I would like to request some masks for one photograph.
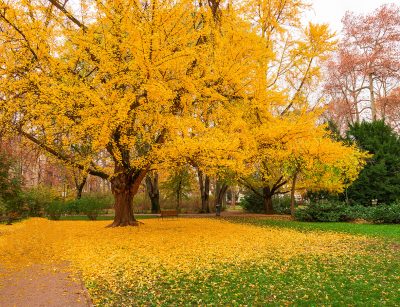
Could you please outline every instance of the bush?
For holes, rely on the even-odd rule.
[[[37,186],[37,187],[26,189],[21,193],[21,201],[24,205],[28,216],[42,216],[44,211],[47,210],[51,203],[58,199],[58,193],[54,190],[48,187],[44,186]]]
[[[66,202],[65,208],[66,214],[71,215],[76,215],[80,213],[79,205],[76,199],[72,200],[70,200]]]
[[[290,196],[286,195],[281,195],[279,196],[273,197],[273,207],[276,214],[291,214],[290,207],[291,200]]]
[[[7,211],[7,205],[5,201],[0,197],[0,216],[6,215]]]
[[[87,195],[77,200],[73,201],[68,207],[69,208],[75,210],[80,213],[85,214],[91,220],[96,220],[99,214],[101,214],[105,209],[110,208],[113,202],[109,195],[103,195],[100,194],[96,195]]]
[[[265,211],[262,197],[252,191],[248,191],[244,196],[240,202],[240,204],[246,212],[257,213],[264,213]],[[290,196],[283,195],[285,196],[274,196],[272,202],[275,213],[280,214],[290,214]]]
[[[265,211],[262,197],[252,191],[250,191],[245,194],[243,198],[241,199],[240,204],[242,207],[246,212],[257,213],[262,213]]]
[[[390,205],[381,205],[374,207],[367,207],[359,205],[349,206],[342,202],[335,202],[321,201],[319,202],[312,202],[308,206],[298,209],[295,213],[295,218],[300,221],[319,222],[330,222],[351,221],[357,219],[364,219],[376,223],[400,223],[400,200]]]
[[[347,208],[347,220],[351,221],[352,220],[360,219],[369,220],[370,212],[371,207],[367,207],[360,205],[352,205]]]
[[[354,218],[354,213],[352,218],[350,215],[350,211],[349,206],[344,203],[337,201],[322,201],[318,202],[312,202],[307,206],[299,208],[295,211],[295,216],[296,220],[303,221],[329,222],[348,221]]]
[[[400,224],[400,201],[398,201],[394,203],[389,205],[380,205],[375,207],[371,207],[368,219],[374,223],[393,223]]]
[[[45,210],[46,214],[48,215],[51,220],[59,220],[61,216],[61,215],[66,213],[66,204],[64,201],[60,200],[55,200],[46,205]]]

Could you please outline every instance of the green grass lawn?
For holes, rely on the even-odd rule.
[[[233,222],[250,224],[258,226],[269,227],[288,228],[304,232],[305,231],[322,231],[324,232],[329,231],[353,234],[354,235],[362,235],[384,239],[394,240],[400,242],[400,224],[359,224],[339,222],[328,222],[324,223],[316,222],[302,222],[294,221],[274,220],[266,218],[253,218],[231,217],[226,218],[226,220]]]
[[[272,266],[253,265],[238,267],[222,267],[211,270],[198,272],[198,278],[194,279],[185,275],[161,278],[152,288],[142,288],[140,292],[126,287],[121,296],[112,299],[122,305],[133,303],[138,305],[159,304],[167,306],[174,305],[255,306],[275,305],[328,306],[379,306],[383,305],[396,306],[400,305],[399,280],[400,268],[398,262],[399,258],[387,257],[384,252],[385,259],[377,261],[375,257],[342,258],[336,259],[312,257],[304,259],[293,259],[288,262],[283,261]],[[136,298],[132,301],[132,293]],[[124,290],[124,284],[120,285]]]

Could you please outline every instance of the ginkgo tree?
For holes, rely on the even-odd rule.
[[[366,154],[353,146],[346,145],[331,138],[324,125],[317,125],[318,112],[317,113],[288,114],[284,117],[265,119],[263,124],[253,131],[257,144],[249,163],[253,168],[253,172],[249,175],[240,177],[239,181],[246,187],[251,190],[262,198],[265,212],[273,213],[272,197],[277,194],[292,192],[292,194],[297,190],[306,190],[310,191],[327,190],[333,192],[340,192],[357,178],[359,172],[365,164]]]
[[[281,169],[282,139],[270,136],[271,132],[286,136],[290,122],[296,122],[300,131],[309,103],[307,98],[318,79],[318,62],[333,46],[332,38],[326,26],[310,25],[304,29],[299,22],[300,12],[307,6],[300,0],[267,0],[249,1],[197,0],[76,0],[62,3],[57,0],[0,0],[0,122],[9,132],[18,133],[67,164],[84,172],[110,181],[115,200],[115,217],[111,226],[137,225],[132,208],[132,201],[142,181],[150,171],[182,165],[189,163],[211,177],[229,171],[245,177],[264,163],[268,168]],[[315,125],[317,117],[310,115]],[[291,130],[295,136],[302,133]]]
[[[245,115],[249,131],[254,143],[253,152],[249,155],[248,162],[253,168],[252,174],[237,174],[241,183],[263,198],[265,212],[273,214],[272,195],[289,191],[290,185],[293,194],[298,180],[298,188],[302,187],[307,180],[307,189],[327,189],[338,192],[355,179],[363,164],[364,155],[355,148],[350,148],[339,142],[332,141],[318,121],[320,110],[317,105],[311,105],[310,96],[321,80],[320,65],[334,49],[336,41],[326,25],[310,24],[304,28],[299,19],[300,13],[308,6],[302,1],[286,1],[258,0],[245,2],[243,9],[246,17],[252,21],[252,25],[260,35],[267,51],[275,55],[267,57],[263,75],[259,78],[261,90],[256,93],[257,97],[248,103]]]
[[[156,0],[152,1],[121,0],[113,1],[75,1],[70,4],[52,0],[2,1],[0,3],[0,82],[1,122],[13,132],[17,132],[67,164],[110,181],[115,200],[115,219],[111,226],[137,225],[132,210],[132,200],[142,180],[153,167],[173,157],[175,161],[201,150],[202,157],[221,164],[225,154],[239,147],[241,142],[229,142],[230,136],[218,131],[235,119],[233,100],[240,101],[251,92],[250,86],[255,78],[256,51],[260,49],[257,36],[237,14],[227,15],[224,21],[220,12],[230,5],[221,6],[219,1],[199,2],[183,0],[179,1]],[[77,149],[86,147],[84,156]],[[228,154],[230,161],[236,160]],[[215,31],[217,22],[219,31]],[[214,161],[212,157],[221,157]]]

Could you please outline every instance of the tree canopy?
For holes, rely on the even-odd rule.
[[[242,178],[254,173],[261,174],[264,188],[287,183],[291,162],[301,157],[307,178],[312,177],[309,167],[318,161],[320,171],[339,184],[335,187],[341,189],[347,175],[340,169],[349,168],[352,180],[362,164],[362,154],[355,149],[330,140],[317,124],[320,112],[316,106],[310,107],[309,97],[320,78],[319,64],[334,47],[334,40],[326,25],[302,25],[298,18],[306,6],[303,1],[244,1],[234,4],[230,1],[109,0],[97,1],[82,0],[63,4],[57,0],[27,0],[8,1],[0,0],[0,122],[9,132],[18,133],[67,164],[110,181],[115,200],[116,215],[112,226],[137,225],[132,209],[132,200],[142,180],[151,169],[191,164],[206,172],[215,174],[229,170]]]

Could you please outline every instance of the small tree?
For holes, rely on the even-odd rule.
[[[178,168],[171,173],[167,181],[163,182],[161,186],[166,192],[167,197],[175,200],[176,204],[176,208],[179,212],[182,206],[182,201],[184,198],[188,198],[189,194],[191,191],[191,175],[190,170],[186,167],[181,167],[183,168]]]
[[[400,159],[399,155],[400,149],[400,141],[399,137],[391,128],[382,121],[377,121],[370,123],[367,122],[357,123],[351,126],[347,134],[348,138],[356,143],[362,149],[374,155],[369,160],[365,167],[360,173],[359,178],[348,188],[347,193],[349,200],[366,205],[370,205],[372,199],[376,199],[381,203],[388,203],[392,202],[400,197]]]

